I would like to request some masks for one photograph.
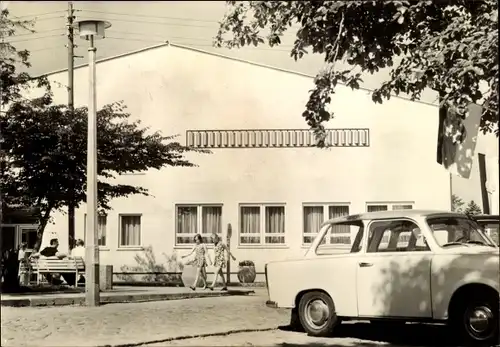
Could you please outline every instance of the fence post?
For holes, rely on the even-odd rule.
[[[226,242],[227,248],[228,246],[229,253],[227,261],[227,284],[231,283],[230,280],[230,275],[231,271],[230,267],[231,261],[230,253],[231,245],[232,227],[230,223],[228,223],[227,229]]]

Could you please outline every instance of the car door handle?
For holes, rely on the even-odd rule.
[[[373,263],[371,263],[361,262],[360,264],[359,262],[359,267],[369,267],[373,266]]]

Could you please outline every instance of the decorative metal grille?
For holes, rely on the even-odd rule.
[[[191,147],[204,148],[289,148],[312,147],[316,145],[315,137],[311,130],[301,129],[274,129],[270,130],[188,130],[186,134],[186,145]],[[335,147],[369,147],[369,129],[327,129],[327,134],[326,141],[327,145]]]

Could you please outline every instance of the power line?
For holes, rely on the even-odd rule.
[[[29,41],[40,39],[42,39],[54,37],[60,37],[65,35],[63,34],[59,34],[55,35],[50,35],[39,37],[35,37],[19,40],[4,41],[6,42],[4,43],[13,43]]]
[[[196,19],[192,18],[180,17],[160,16],[144,15],[136,14],[122,13],[103,11],[88,10],[84,9],[79,9],[81,10],[76,10],[78,11],[105,14],[119,15],[123,16],[140,17],[149,18],[164,19],[181,20],[190,21],[201,22],[214,23],[218,23],[218,21],[212,20]]]
[[[208,47],[217,48],[212,45],[213,44],[205,43],[206,44],[200,43],[189,43],[176,41],[162,40],[164,41],[156,40],[148,40],[138,39],[126,38],[114,37],[106,36],[106,39],[122,40],[127,41],[133,41],[153,43],[157,43],[157,44],[169,42],[173,44],[177,44],[185,46],[191,46]],[[286,49],[270,48],[254,47],[249,46],[243,48],[247,48],[250,50],[257,50],[272,51],[289,52],[291,51]]]
[[[121,31],[109,30],[106,32],[121,34],[130,35],[134,35],[151,36],[164,38],[166,36],[164,35],[159,35],[144,33],[135,32]],[[170,36],[170,35],[167,37],[171,38],[184,39],[201,40],[205,40],[207,39],[199,38],[193,38],[177,36]]]
[[[51,20],[59,18],[66,18],[63,16],[55,16],[57,17],[52,17],[38,18],[34,18],[33,21],[38,22],[47,20]]]
[[[40,34],[41,33],[52,32],[64,30],[64,28],[53,28],[55,29],[51,29],[45,30],[37,31],[29,33],[21,34],[15,34],[8,37],[15,37],[24,36]]]
[[[120,19],[114,19],[114,18],[110,21],[116,22],[114,21],[123,22],[137,23],[146,24],[160,25],[171,26],[194,27],[205,28],[210,28],[214,29],[217,28],[213,26],[189,24],[177,23],[153,22],[136,20]],[[78,17],[83,19],[102,20],[108,20],[108,21],[111,19],[96,18],[84,16],[82,16]]]
[[[60,46],[54,46],[42,48],[41,49],[29,50],[30,53],[35,52],[43,51],[47,50],[51,50],[65,48],[65,49],[67,48],[63,45],[58,45]]]
[[[15,17],[18,18],[34,17],[37,17],[46,15],[59,13],[63,12],[67,12],[64,10],[58,10],[60,11],[55,11],[43,13],[33,14],[18,16]]]
[[[148,40],[140,39],[126,38],[114,37],[110,36],[106,36],[106,40],[107,39],[124,40],[129,41],[149,42],[156,43],[166,43],[169,41],[167,40],[162,40],[164,41],[156,40]]]
[[[119,34],[131,35],[148,36],[160,37],[166,41],[171,41],[171,39],[189,40],[198,41],[202,41],[206,42],[208,38],[190,37],[181,36],[159,35],[149,34],[145,33],[118,31],[112,30],[107,31],[107,32]],[[284,48],[291,48],[294,46],[290,45],[279,45],[279,47]],[[271,46],[269,49],[273,49]],[[129,39],[127,38],[122,38],[125,39]]]

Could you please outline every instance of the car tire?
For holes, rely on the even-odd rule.
[[[300,300],[298,313],[299,315],[300,323],[308,335],[318,337],[323,337],[331,335],[335,326],[340,322],[335,312],[335,309],[333,301],[330,296],[323,292],[317,291],[313,291],[304,294]]]
[[[298,308],[297,307],[293,309],[292,309],[291,313],[290,322],[290,327],[292,331],[299,332],[304,332],[304,328],[302,326],[299,316],[298,312]]]
[[[484,295],[486,296],[476,296],[469,300],[459,304],[450,314],[451,326],[454,331],[459,331],[462,339],[469,345],[480,346],[492,346],[498,344],[499,340],[499,300],[498,296]]]

